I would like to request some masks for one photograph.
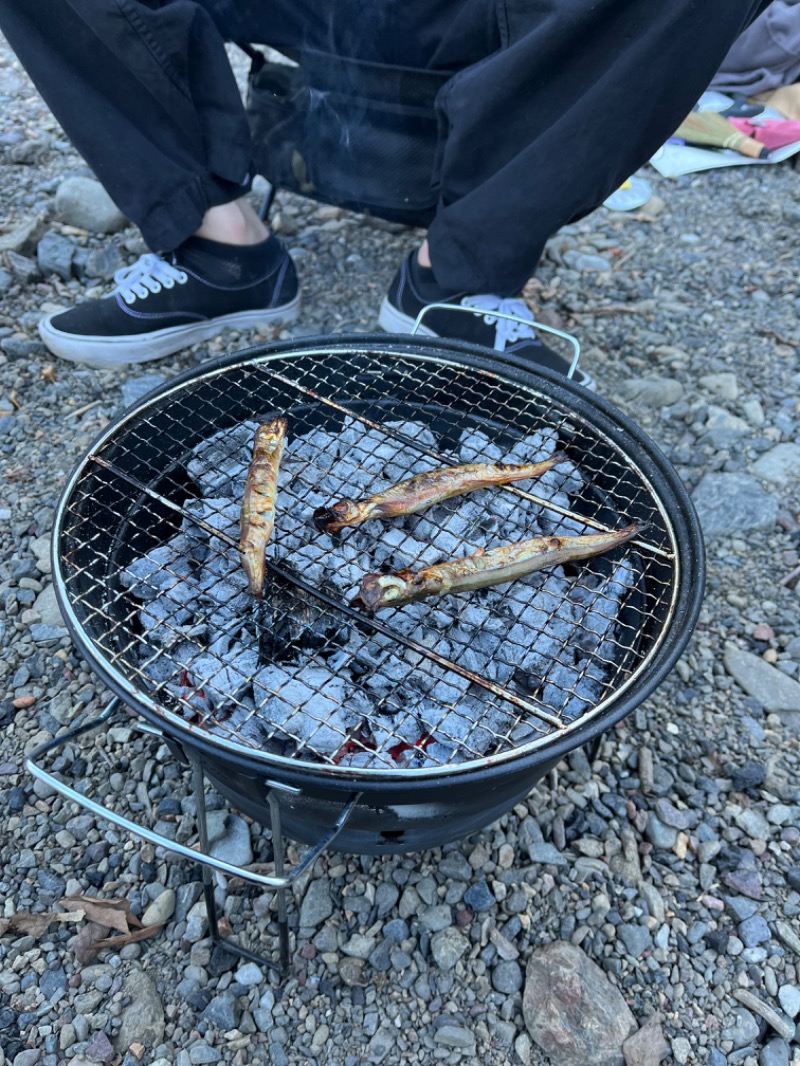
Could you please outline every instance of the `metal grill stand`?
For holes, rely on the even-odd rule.
[[[276,875],[268,876],[220,860],[210,854],[205,793],[206,778],[200,754],[190,748],[185,753],[192,769],[192,786],[196,805],[198,833],[201,853],[160,835],[103,806],[62,782],[39,764],[40,759],[93,730],[106,725],[122,701],[114,696],[97,717],[84,722],[35,749],[26,759],[26,768],[34,776],[65,797],[142,839],[197,862],[201,868],[209,929],[213,940],[232,954],[257,963],[285,977],[289,968],[289,941],[287,891],[330,845],[344,827],[361,794],[355,792],[344,806],[338,820],[290,871],[286,871],[279,795],[301,791],[280,782],[268,781],[268,805]],[[215,897],[212,868],[230,876],[235,876],[276,892],[278,904],[278,964],[222,936]],[[161,732],[148,724],[140,725],[144,732],[163,738]]]

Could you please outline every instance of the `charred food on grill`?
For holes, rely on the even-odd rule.
[[[568,458],[562,453],[557,452],[545,460],[534,464],[476,463],[431,470],[414,476],[372,496],[358,500],[344,499],[316,509],[313,518],[314,524],[321,532],[335,533],[348,526],[354,526],[375,518],[390,518],[414,514],[454,496],[466,494],[484,488],[506,485],[516,481],[537,478]]]
[[[389,574],[366,574],[352,603],[372,613],[382,608],[396,607],[430,597],[483,588],[515,580],[540,569],[591,557],[613,549],[639,534],[646,527],[634,523],[618,531],[580,536],[552,536],[538,537],[486,551],[481,549],[469,556],[440,563],[419,571],[405,569]]]
[[[275,418],[270,422],[260,425],[254,435],[253,455],[246,478],[241,511],[239,548],[242,564],[248,579],[248,592],[258,599],[262,598],[265,572],[265,552],[274,528],[279,465],[282,457],[287,427],[286,418]]]

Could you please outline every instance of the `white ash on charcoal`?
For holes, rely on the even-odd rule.
[[[584,474],[568,459],[537,479],[519,483],[522,493],[497,487],[453,498],[415,515],[367,522],[332,535],[314,528],[313,510],[341,498],[369,496],[413,475],[442,465],[420,450],[441,447],[431,429],[420,423],[394,420],[383,429],[349,417],[338,432],[322,428],[288,438],[280,471],[276,522],[266,554],[285,574],[269,572],[262,602],[249,597],[237,549],[242,490],[252,450],[253,421],[220,432],[196,447],[186,469],[199,495],[186,501],[181,529],[126,567],[120,579],[135,601],[148,648],[141,669],[167,705],[191,723],[262,749],[356,767],[423,767],[463,762],[543,737],[552,728],[524,708],[491,693],[481,681],[503,686],[531,706],[569,722],[597,704],[617,665],[621,606],[636,589],[638,570],[634,554],[617,561],[597,560],[569,574],[557,566],[508,584],[379,612],[377,630],[354,622],[334,604],[352,600],[365,573],[418,568],[552,532],[582,534],[591,528],[559,511],[575,510],[574,495],[586,489]],[[555,432],[533,433],[512,445],[493,441],[481,429],[464,430],[453,462],[539,462],[559,447]]]

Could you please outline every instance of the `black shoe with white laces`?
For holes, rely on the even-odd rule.
[[[436,286],[432,270],[418,267],[416,252],[412,252],[402,263],[382,304],[378,321],[381,328],[390,333],[408,333],[412,331],[418,316],[424,307],[437,303],[453,304],[453,308],[434,308],[426,313],[417,332],[426,336],[437,336],[463,341],[515,355],[529,361],[533,368],[541,365],[566,376],[571,362],[541,343],[535,332],[533,316],[523,300],[484,294],[477,295],[461,293],[446,295]],[[587,388],[594,389],[595,383],[579,366],[571,379]],[[524,321],[512,321],[499,315],[512,315]],[[456,307],[471,309],[471,313]]]
[[[45,317],[39,324],[39,332],[48,349],[61,358],[99,368],[110,368],[157,359],[220,333],[225,328],[247,328],[295,321],[301,302],[294,265],[282,243],[272,235],[258,245],[232,246],[193,236],[166,258],[150,253],[115,274],[116,288],[106,297],[85,302],[68,311]]]

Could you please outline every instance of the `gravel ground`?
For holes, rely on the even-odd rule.
[[[556,235],[526,294],[544,321],[574,329],[599,390],[645,429],[671,458],[695,499],[707,537],[709,581],[700,623],[688,649],[659,691],[604,739],[593,767],[578,750],[506,816],[469,839],[425,853],[376,859],[329,854],[297,885],[291,907],[293,971],[283,984],[217,950],[208,938],[197,872],[190,864],[130,838],[32,781],[22,766],[24,754],[84,713],[101,709],[109,695],[77,656],[54,605],[47,552],[53,512],[65,474],[99,430],[149,383],[265,337],[231,334],[157,363],[112,374],[84,369],[51,358],[36,339],[39,314],[105,288],[109,274],[144,250],[132,227],[100,236],[60,220],[54,200],[64,179],[88,173],[4,45],[0,49],[2,223],[0,265],[0,640],[4,744],[0,758],[0,1064],[287,1064],[431,1063],[622,1064],[624,1035],[626,1066],[664,1062],[782,1066],[800,1063],[794,1025],[800,1021],[800,583],[800,400],[798,246],[800,179],[793,167],[736,168],[671,182],[646,169],[656,195],[639,214],[599,212]],[[298,261],[307,303],[296,335],[369,330],[400,256],[419,236],[284,196],[275,221]],[[191,841],[192,809],[185,778],[158,744],[122,724],[98,747],[90,740],[62,756],[61,768],[116,805]],[[558,1051],[548,1058],[532,984],[560,940],[572,946],[585,998],[577,1020],[561,1011]],[[146,925],[166,923],[157,937],[86,957],[91,915],[60,902],[73,895],[125,900]],[[227,892],[224,909],[234,928],[269,953],[276,924],[270,896],[246,889]],[[580,1041],[596,1022],[591,1004],[600,992],[621,996],[622,1033],[611,1050],[589,1052]],[[216,813],[219,853],[270,858],[260,827]],[[60,915],[42,928],[24,912]]]

